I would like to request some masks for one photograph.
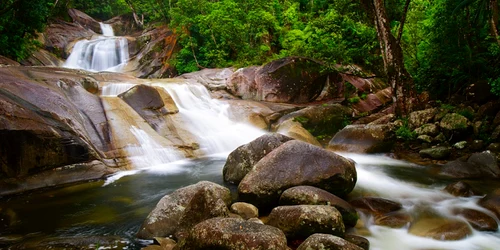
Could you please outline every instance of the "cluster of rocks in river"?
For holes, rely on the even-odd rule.
[[[155,208],[147,217],[137,234],[139,238],[150,239],[158,238],[160,243],[165,236],[177,240],[177,245],[168,240],[168,246],[172,249],[290,249],[289,247],[300,249],[318,249],[322,246],[331,249],[369,249],[369,241],[359,236],[346,234],[347,230],[356,226],[358,215],[354,207],[339,197],[344,197],[352,191],[356,182],[356,169],[352,161],[325,149],[275,133],[264,135],[232,152],[229,156],[223,171],[224,181],[238,185],[236,199],[232,199],[232,195],[229,189],[214,183],[204,181],[178,190],[162,198]],[[148,246],[151,250],[156,247]]]

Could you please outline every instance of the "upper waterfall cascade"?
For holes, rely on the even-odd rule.
[[[128,41],[125,37],[115,37],[112,26],[108,24],[100,23],[103,35],[91,40],[84,39],[79,41],[75,44],[72,52],[65,63],[63,67],[78,69],[82,69],[95,72],[100,71],[120,72],[129,60]]]

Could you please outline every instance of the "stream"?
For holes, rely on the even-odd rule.
[[[181,122],[197,141],[202,156],[190,160],[163,138],[142,127],[122,121],[111,125],[116,133],[125,133],[135,138],[136,143],[125,145],[134,169],[117,173],[105,180],[89,182],[47,190],[39,190],[18,196],[13,196],[0,200],[0,248],[22,249],[48,242],[67,239],[76,240],[85,238],[90,240],[89,249],[104,249],[97,241],[103,237],[118,238],[115,249],[138,249],[152,242],[137,239],[135,235],[145,218],[161,198],[179,188],[205,179],[228,187],[233,191],[237,188],[222,181],[222,169],[229,153],[237,147],[254,139],[266,132],[240,122],[232,120],[228,103],[211,98],[208,90],[200,84],[174,80],[170,82],[150,80],[147,84],[165,89],[171,96],[178,108]],[[393,159],[385,155],[366,155],[338,152],[343,156],[355,160],[358,178],[356,186],[350,197],[371,196],[386,198],[403,204],[403,210],[415,218],[425,213],[464,220],[451,212],[457,208],[470,208],[492,215],[489,211],[478,206],[479,196],[465,197],[455,197],[442,190],[451,181],[434,177],[428,167]],[[372,250],[413,250],[436,249],[491,250],[500,248],[500,232],[481,232],[474,230],[472,235],[462,240],[454,241],[445,241],[415,236],[408,233],[408,226],[397,229],[375,225],[371,216],[360,216],[365,228],[356,228],[356,232],[370,240]],[[103,35],[91,40],[83,40],[76,44],[65,66],[92,71],[119,71],[128,59],[128,51],[122,38],[116,37],[104,24]],[[118,95],[135,86],[129,83],[118,83],[101,86],[101,95],[104,103],[113,109],[118,101]],[[485,183],[476,184],[483,187],[485,192],[500,187],[499,182]]]

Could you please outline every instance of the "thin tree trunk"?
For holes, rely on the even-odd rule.
[[[499,13],[498,4],[498,0],[490,0],[489,3],[491,11],[490,26],[491,31],[491,35],[495,38],[496,42],[500,45],[500,39],[498,29],[498,23]]]
[[[390,27],[383,0],[361,0],[367,9],[368,13],[372,18],[374,22],[377,31],[377,35],[381,49],[384,65],[385,72],[387,76],[387,80],[392,89],[393,97],[393,101],[395,105],[395,111],[398,116],[406,116],[412,111],[414,98],[415,94],[413,86],[413,81],[411,77],[404,67],[403,58],[403,53],[401,48],[395,37],[391,33]]]
[[[400,43],[401,41],[404,25],[405,23],[408,10],[411,0],[407,0],[405,4],[402,16],[400,23],[400,24],[398,32],[397,42]],[[497,0],[493,0],[491,1],[495,1]]]

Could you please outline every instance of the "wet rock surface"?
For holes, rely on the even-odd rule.
[[[188,237],[177,245],[175,249],[183,250],[200,249],[198,250],[209,249],[230,249],[253,250],[288,250],[287,244],[287,240],[283,232],[274,227],[246,221],[241,219],[233,218],[213,218],[202,222],[198,224],[191,229]]]
[[[223,175],[224,181],[237,184],[244,178],[246,174],[252,170],[257,162],[272,151],[286,142],[293,139],[278,133],[273,133],[271,134],[266,134],[256,139],[249,143],[239,147],[230,153],[223,169]]]
[[[381,125],[349,125],[345,127],[334,136],[328,144],[327,149],[334,151],[341,151],[361,153],[373,153],[384,152],[388,150],[392,147],[394,138],[391,138],[391,126],[386,124]]]
[[[322,249],[341,250],[361,250],[364,249],[348,241],[336,236],[327,234],[321,234],[317,233],[319,234],[314,234],[307,238],[297,249],[298,250]]]
[[[219,217],[227,217],[229,214],[228,206],[231,201],[230,190],[217,184],[206,181],[203,181],[198,183],[179,189],[172,193],[163,197],[158,203],[153,211],[149,214],[139,230],[137,237],[144,239],[151,239],[154,237],[161,237],[174,236],[177,238],[183,238],[191,228],[198,223],[210,218]]]
[[[296,239],[294,238],[304,239],[315,233],[321,233],[330,234],[338,236],[343,236],[345,232],[345,227],[342,220],[342,216],[338,210],[332,206],[322,205],[295,205],[293,206],[280,206],[273,209],[269,215],[268,225],[276,227],[282,230],[289,239]]]
[[[278,204],[279,198],[282,192],[291,187],[303,185],[308,185],[318,187],[337,195],[341,196],[351,192],[356,182],[356,171],[353,162],[332,152],[323,149],[297,140],[293,140],[285,143],[261,159],[239,184],[238,189],[238,193],[241,200],[249,202],[259,207],[271,207],[275,204]]]
[[[358,216],[356,211],[349,203],[338,197],[324,190],[315,187],[309,186],[298,186],[287,189],[283,192],[280,198],[279,203],[281,205],[329,205],[335,207],[342,215],[343,221],[346,227],[351,227],[355,226],[358,219]]]

